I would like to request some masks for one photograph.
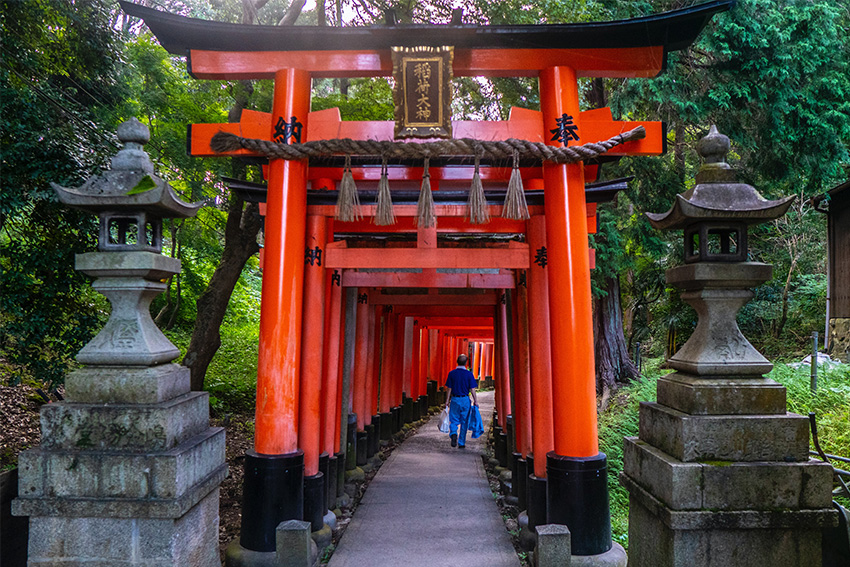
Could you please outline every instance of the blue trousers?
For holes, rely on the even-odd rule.
[[[450,435],[456,433],[459,425],[458,443],[461,447],[465,444],[469,420],[469,414],[471,407],[471,402],[468,396],[456,397],[452,395],[450,407]]]

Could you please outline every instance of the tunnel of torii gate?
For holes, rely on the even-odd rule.
[[[662,154],[666,135],[662,123],[614,121],[609,109],[580,110],[579,77],[654,77],[664,69],[669,52],[689,47],[713,14],[728,9],[734,0],[723,0],[643,18],[606,23],[521,26],[397,25],[351,28],[247,26],[189,19],[122,2],[125,12],[141,17],[166,49],[187,58],[191,75],[201,79],[275,79],[272,113],[243,111],[240,123],[190,125],[188,147],[191,155],[212,157],[211,138],[221,130],[256,139],[284,141],[304,142],[333,139],[394,140],[393,122],[342,122],[337,109],[309,112],[312,78],[391,76],[393,47],[453,46],[453,76],[538,77],[541,111],[512,109],[508,121],[453,121],[453,136],[489,140],[517,139],[563,147],[605,140],[642,124],[647,137],[614,147],[602,159],[561,165],[524,158],[519,165],[531,217],[524,221],[500,218],[511,169],[501,160],[480,161],[491,221],[484,224],[470,224],[464,204],[473,171],[471,156],[431,159],[430,175],[437,224],[417,227],[414,198],[423,174],[422,161],[395,159],[387,167],[397,223],[384,227],[373,224],[375,189],[382,171],[380,159],[352,158],[351,172],[363,196],[363,221],[343,222],[334,219],[337,190],[344,173],[342,155],[296,161],[268,159],[265,187],[234,183],[247,196],[264,202],[265,236],[254,450],[246,456],[241,547],[252,552],[274,552],[276,526],[286,519],[307,519],[318,530],[341,471],[367,455],[370,447],[436,402],[435,386],[442,385],[458,354],[471,351],[477,377],[494,379],[499,435],[511,434],[511,449],[527,464],[535,454],[529,477],[529,522],[566,524],[571,530],[573,555],[596,555],[611,548],[605,456],[598,449],[591,307],[589,233],[595,232],[595,204],[611,197],[626,181],[595,183],[601,161],[625,155]],[[567,118],[572,121],[574,136],[551,136]],[[241,148],[226,155],[266,159]],[[349,410],[357,425],[349,428]]]

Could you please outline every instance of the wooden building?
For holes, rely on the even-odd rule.
[[[812,202],[817,210],[826,214],[828,221],[828,262],[827,321],[828,326],[827,343],[827,351],[832,357],[850,363],[850,176],[847,181],[812,199]]]

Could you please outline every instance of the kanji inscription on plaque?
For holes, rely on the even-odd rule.
[[[450,103],[453,53],[453,47],[392,47],[393,64],[395,115],[395,138],[451,138],[452,132]]]

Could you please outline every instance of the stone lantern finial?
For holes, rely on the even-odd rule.
[[[143,146],[149,142],[150,136],[148,127],[133,117],[118,126],[117,131],[117,136],[124,146],[111,160],[111,167],[113,171],[120,170],[139,171],[152,175],[154,171],[153,165],[147,153],[143,150]]]

